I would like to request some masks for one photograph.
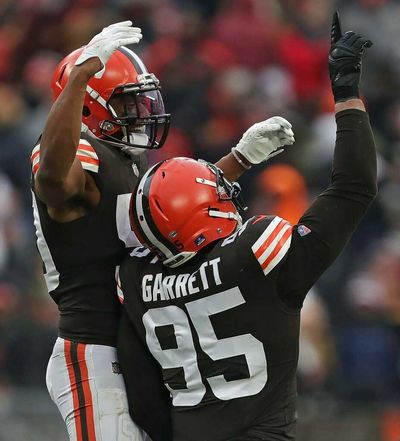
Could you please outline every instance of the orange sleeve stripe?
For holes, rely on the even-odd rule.
[[[253,225],[262,220],[266,218],[268,216],[264,215],[258,215],[253,221],[252,223]]]
[[[38,170],[38,169],[40,165],[39,161],[38,163],[33,166],[32,171],[34,175],[35,175]]]
[[[93,164],[91,165],[99,166],[100,162],[98,158],[95,150],[92,146],[85,144],[80,143],[77,149],[91,153],[93,153],[96,155],[96,159],[85,155],[77,154],[76,156],[80,161],[82,163]],[[40,154],[40,149],[37,149],[31,156],[31,161],[32,163],[37,159]],[[32,166],[32,171],[34,175],[37,173],[40,164],[38,160],[38,162]]]
[[[31,162],[33,162],[36,157],[40,155],[40,149],[38,150],[34,153],[31,155]]]
[[[87,151],[96,153],[95,149],[91,146],[86,144],[79,144],[77,147],[77,151],[78,149]]]
[[[279,223],[267,238],[265,241],[258,249],[255,253],[256,258],[259,259],[260,257],[265,251],[282,229],[288,223],[284,220],[281,220]]]
[[[99,166],[99,160],[94,158],[89,158],[89,157],[77,154],[76,157],[82,162],[83,162]]]
[[[262,265],[261,266],[264,270],[275,257],[283,247],[290,236],[291,236],[292,232],[292,227],[285,231],[285,232],[282,237],[279,241],[274,249]]]
[[[95,153],[97,157],[97,155],[95,150],[92,146],[85,144],[81,144],[81,143],[77,146],[77,150],[81,150],[86,151],[93,153]],[[40,147],[38,150],[34,149],[33,153],[31,155],[31,161],[33,161],[40,153]]]

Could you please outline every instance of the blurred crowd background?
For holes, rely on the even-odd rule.
[[[171,156],[188,156],[214,161],[226,154],[251,124],[280,114],[293,124],[296,140],[294,145],[262,167],[255,167],[241,179],[250,214],[258,212],[276,213],[295,223],[309,203],[329,182],[335,135],[335,124],[327,64],[331,18],[334,9],[340,9],[343,30],[355,30],[375,42],[365,57],[361,90],[367,104],[379,152],[379,196],[344,252],[309,294],[303,312],[299,368],[300,418],[299,440],[399,441],[400,437],[400,74],[400,1],[391,0],[0,0],[0,441],[66,440],[62,423],[45,390],[45,369],[56,334],[58,313],[45,290],[32,222],[30,184],[30,152],[44,125],[52,101],[49,83],[53,69],[64,55],[89,41],[101,28],[114,22],[130,19],[143,29],[144,39],[134,48],[161,81],[166,108],[172,115],[172,127],[165,148],[150,155],[152,162]]]

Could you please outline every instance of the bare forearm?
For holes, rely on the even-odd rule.
[[[80,137],[82,112],[87,83],[98,66],[98,59],[92,59],[87,61],[86,66],[74,67],[67,85],[50,110],[41,141],[41,158],[38,178],[45,176],[49,178],[54,177],[61,180],[66,178],[71,168],[75,158],[76,150]]]
[[[229,154],[221,158],[215,165],[223,171],[225,178],[229,181],[233,182],[237,180],[246,170],[235,158],[231,152]]]
[[[75,158],[76,148],[79,142],[81,127],[81,118],[86,85],[87,83],[78,76],[74,76],[71,80],[52,107],[49,114],[46,125],[44,129],[41,141],[41,158],[40,171],[38,176],[43,175],[50,177],[54,175],[61,180],[67,176]]]
[[[343,110],[354,109],[360,110],[365,112],[366,110],[365,106],[362,100],[357,98],[353,98],[355,99],[350,99],[346,101],[335,103],[335,112],[336,114]]]

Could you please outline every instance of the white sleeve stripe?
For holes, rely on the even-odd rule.
[[[119,275],[120,266],[117,266],[115,270],[115,276],[117,292],[117,295],[121,304],[125,303],[124,302],[124,295],[121,287],[120,274]]]
[[[80,144],[86,145],[92,147],[90,143],[87,141],[83,139],[80,139],[79,141],[79,145]]]
[[[262,255],[257,258],[257,259],[261,265],[264,263],[273,252],[278,245],[279,247],[279,242],[284,234],[291,228],[290,225],[286,224],[279,232],[277,235],[268,247],[263,253]]]
[[[268,237],[282,220],[280,217],[276,216],[271,222],[261,235],[253,245],[252,249],[255,253],[261,245],[265,242]]]
[[[32,163],[32,167],[33,167],[40,162],[40,155],[39,155],[37,156],[36,156]]]
[[[98,173],[99,168],[98,165],[91,164],[84,161],[81,161],[82,168],[89,171],[93,172]]]
[[[84,148],[80,148],[78,146],[76,154],[99,162],[98,156],[96,152],[90,144],[89,142],[83,139],[80,139],[79,144]],[[31,155],[32,166],[32,170],[36,173],[39,166],[40,158],[40,143],[33,148]],[[83,169],[93,172],[98,173],[99,168],[97,163],[92,163],[86,162],[84,158],[79,158],[82,165]],[[85,149],[86,146],[90,147],[90,149]]]
[[[31,156],[32,156],[40,150],[40,144],[37,145],[37,147],[36,145],[32,151]]]
[[[121,289],[117,286],[117,293],[120,303],[123,304],[124,302],[124,295]]]
[[[84,156],[91,157],[89,158],[97,159],[98,161],[98,157],[95,151],[91,151],[79,149],[77,150],[77,154]]]
[[[94,155],[90,157],[96,157],[94,158],[98,159],[98,157],[95,151],[89,142],[83,139],[80,139],[78,147],[78,150],[81,154]],[[35,155],[36,153],[40,151],[40,144],[37,144],[33,149],[31,153],[31,157]],[[79,145],[81,145],[91,147],[91,150],[85,149],[79,149]]]
[[[287,252],[290,247],[291,242],[291,238],[292,236],[290,235],[281,247],[278,253],[269,263],[265,268],[263,268],[264,275],[266,275],[280,262]]]

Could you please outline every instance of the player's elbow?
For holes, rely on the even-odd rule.
[[[35,184],[34,182],[35,191],[39,197],[42,202],[49,206],[57,206],[68,198],[66,190],[66,180],[58,176],[54,173],[44,168],[39,168],[39,169],[35,177]]]
[[[362,194],[364,195],[358,197],[358,202],[362,202],[361,203],[365,208],[366,211],[374,201],[376,197],[377,193],[373,193],[372,191],[370,192],[366,192]]]
[[[378,187],[376,182],[372,187],[368,189],[368,196],[370,197],[371,201],[372,202],[376,197],[378,193]]]
[[[376,197],[378,192],[377,186],[376,183],[372,184],[371,182],[371,185],[365,186],[357,191],[356,190],[353,194],[352,200],[353,199],[359,202],[363,205],[364,205],[366,209],[370,206]]]
[[[64,179],[59,175],[50,169],[44,166],[40,166],[35,177],[36,186],[42,188],[51,188],[49,187],[58,188],[62,188],[64,184],[65,179]]]
[[[365,181],[364,187],[363,191],[365,195],[365,197],[369,200],[370,204],[376,197],[378,193],[378,187],[376,174]]]

